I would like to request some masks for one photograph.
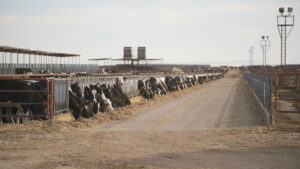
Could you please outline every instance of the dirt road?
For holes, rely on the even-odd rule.
[[[120,168],[206,168],[231,169],[250,169],[254,168],[271,169],[298,169],[300,165],[300,125],[282,124],[275,126],[256,126],[262,124],[262,120],[244,81],[238,71],[232,71],[226,78],[198,87],[156,98],[152,101],[143,101],[143,106],[149,107],[145,109],[136,104],[116,111],[114,115],[99,114],[92,119],[82,119],[78,121],[68,122],[45,121],[41,122],[33,122],[23,125],[12,124],[0,126],[0,169],[12,169],[19,168],[38,169],[42,168],[49,169],[55,169]],[[124,119],[124,121],[109,122],[99,127],[107,118],[116,119]],[[126,120],[124,114],[135,114]],[[83,126],[86,124],[94,124],[89,127]]]
[[[209,85],[201,89],[155,106],[142,111],[137,115],[126,121],[122,122],[117,122],[111,123],[100,128],[103,130],[198,130],[220,128],[250,127],[264,124],[262,114],[257,107],[252,94],[249,90],[246,81],[241,78],[225,78],[213,84]]]

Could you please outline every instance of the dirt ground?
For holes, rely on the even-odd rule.
[[[220,126],[212,129],[181,130],[163,130],[159,129],[147,130],[94,130],[111,124],[113,120],[122,122],[126,120],[131,120],[138,116],[143,114],[150,108],[154,108],[193,93],[201,92],[210,86],[222,86],[227,81],[240,81],[242,77],[237,71],[231,71],[225,78],[203,85],[177,92],[148,101],[143,100],[132,105],[119,109],[112,113],[99,114],[91,119],[81,119],[77,121],[64,122],[51,120],[47,121],[34,121],[23,124],[6,124],[0,126],[0,168],[28,168],[32,169],[45,168],[65,169],[82,168],[265,168],[300,168],[300,125],[292,120],[285,116],[277,116],[278,121],[275,126],[256,126],[261,123],[250,122],[252,125],[240,128],[244,123],[237,126],[228,127],[225,122],[230,123],[232,109],[227,109],[229,118],[224,118]],[[220,103],[216,99],[216,104]]]

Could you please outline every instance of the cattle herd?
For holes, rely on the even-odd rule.
[[[97,84],[85,86],[83,92],[82,91],[78,83],[73,83],[69,91],[69,107],[72,112],[75,119],[77,119],[80,117],[88,118],[92,117],[99,112],[110,112],[114,110],[114,108],[130,105],[131,103],[127,95],[123,92],[121,88],[122,82],[118,79],[116,79],[116,83],[112,86],[104,84],[97,83]]]
[[[23,123],[29,120],[44,120],[50,117],[46,115],[50,113],[46,104],[47,100],[48,94],[41,91],[45,91],[47,86],[47,82],[42,80],[8,80],[0,79],[0,91],[11,91],[11,92],[2,92],[0,98],[0,123]],[[76,80],[71,83],[68,88],[68,97],[69,109],[72,113],[75,119],[82,117],[85,118],[89,118],[100,112],[103,113],[110,113],[116,108],[132,104],[126,92],[123,91],[126,78],[122,78],[115,78],[115,82],[110,84],[102,83],[99,82],[82,86],[80,84],[80,80]],[[159,76],[157,77],[153,76],[135,81],[136,89],[140,95],[146,99],[152,99],[156,96],[166,95],[170,92],[178,91],[187,88],[200,84],[206,83],[213,80],[223,77],[224,73],[214,73],[210,74],[189,75]],[[24,91],[22,92],[12,92],[17,90]]]
[[[138,90],[140,91],[140,95],[147,99],[153,99],[155,95],[156,96],[165,95],[171,92],[182,90],[186,88],[189,88],[198,84],[201,84],[206,83],[210,81],[218,79],[224,76],[224,74],[222,73],[215,73],[217,74],[212,74],[192,75],[186,75],[188,76],[182,75],[176,76],[156,77],[158,78],[150,77],[150,78],[143,81],[141,80],[138,81]]]

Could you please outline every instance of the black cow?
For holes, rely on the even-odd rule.
[[[16,68],[15,70],[15,74],[33,74],[33,73],[32,69],[28,68]]]
[[[39,115],[40,117],[36,116],[36,117],[31,119],[39,120],[42,119],[46,119],[48,118],[46,113],[47,109],[46,105],[38,104],[22,104],[23,103],[45,103],[47,100],[47,96],[45,93],[37,92],[13,92],[15,93],[10,92],[4,93],[6,92],[2,93],[1,92],[0,101],[1,102],[21,103],[21,105],[21,107],[15,108],[11,109],[13,110],[9,110],[6,108],[2,109],[2,112],[5,113],[15,115]],[[0,90],[17,90],[34,91],[38,91],[45,90],[46,88],[46,83],[45,81],[23,80],[0,80]],[[24,122],[28,120],[28,117],[25,117],[20,120],[21,119],[17,119],[17,121],[19,121]]]
[[[117,83],[116,83],[112,89],[112,91],[117,98],[117,101],[119,106],[123,106],[130,105],[131,103],[128,97],[122,90],[121,86]]]
[[[114,108],[118,107],[118,104],[116,98],[114,94],[111,90],[110,86],[106,87],[105,83],[104,85],[103,83],[102,86],[101,85],[104,94],[106,98],[110,100],[112,105]]]
[[[201,84],[208,82],[207,81],[207,76],[198,76],[198,83]]]
[[[179,89],[177,85],[176,81],[173,77],[167,76],[166,79],[166,84],[168,88],[169,91],[172,92],[177,91]]]
[[[79,97],[83,97],[83,95],[81,91],[81,89],[78,84],[79,83],[75,83],[71,85],[71,90],[72,88],[73,93]]]
[[[87,111],[86,102],[84,99],[77,96],[71,91],[69,91],[69,108],[74,112],[72,112],[75,119],[77,119],[82,116],[82,117],[87,118],[89,118],[93,116],[93,112],[90,112],[88,109]]]

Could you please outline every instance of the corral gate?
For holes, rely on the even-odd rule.
[[[275,95],[275,108],[277,112],[281,112],[282,113],[286,112],[295,113],[299,113],[300,111],[300,73],[278,73],[276,74]]]
[[[24,98],[29,97],[30,97],[30,94],[35,93],[39,93],[46,99],[43,101],[39,100],[31,101],[33,102],[23,101],[15,101],[17,102],[6,100],[10,102],[0,102],[0,109],[6,109],[10,107],[21,108],[22,105],[28,105],[26,106],[35,105],[40,105],[46,108],[46,112],[44,114],[34,115],[31,114],[27,115],[11,114],[7,114],[3,115],[1,112],[0,115],[1,121],[3,116],[3,118],[18,117],[16,118],[23,117],[27,117],[32,118],[36,117],[41,118],[41,117],[46,118],[48,118],[52,116],[53,107],[52,104],[53,99],[52,95],[53,91],[53,79],[41,78],[20,78],[12,77],[10,78],[0,78],[0,83],[2,83],[5,81],[35,81],[44,82],[46,86],[35,90],[21,90],[17,88],[15,88],[8,90],[0,90],[0,95],[5,96],[7,96],[2,99],[12,98],[11,99],[15,98],[14,96],[20,95],[21,93]]]

